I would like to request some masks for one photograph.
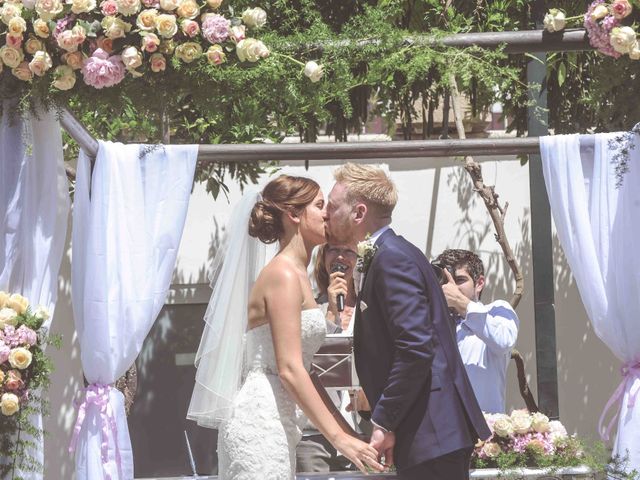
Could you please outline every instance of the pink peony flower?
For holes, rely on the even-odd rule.
[[[4,336],[3,341],[5,345],[11,348],[16,347],[20,345],[18,336],[15,331],[15,327],[9,325],[5,325],[4,330]]]
[[[202,24],[202,36],[212,44],[224,42],[229,36],[230,21],[218,14],[206,14]]]
[[[126,72],[125,67],[119,55],[110,56],[103,49],[97,48],[92,56],[85,60],[82,71],[84,82],[88,85],[98,89],[114,86],[122,81]]]
[[[5,344],[3,340],[1,341],[0,342],[0,364],[1,364],[7,361],[9,357],[10,351],[11,350],[9,346]]]
[[[618,58],[622,55],[614,50],[610,43],[610,36],[612,29],[620,25],[620,21],[612,15],[607,15],[600,21],[592,19],[592,13],[597,7],[604,4],[606,0],[595,0],[589,7],[584,17],[584,26],[587,31],[591,46],[592,46],[602,53],[615,58]]]
[[[22,345],[27,345],[32,346],[37,344],[37,335],[35,331],[29,328],[24,325],[21,325],[16,332],[18,336],[19,340]]]

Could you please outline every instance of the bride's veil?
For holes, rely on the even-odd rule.
[[[233,400],[241,385],[244,356],[244,339],[248,321],[247,312],[250,291],[258,275],[268,260],[267,245],[247,234],[251,212],[255,204],[260,198],[259,190],[255,187],[247,191],[233,210],[225,242],[214,258],[210,275],[213,292],[204,317],[205,327],[196,357],[195,363],[197,370],[194,389],[186,418],[196,421],[201,427],[218,428],[221,422],[228,418]]]

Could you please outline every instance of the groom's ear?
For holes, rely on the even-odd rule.
[[[355,207],[354,210],[355,214],[354,219],[358,222],[362,222],[365,218],[368,211],[368,208],[366,204],[362,203],[358,203]]]

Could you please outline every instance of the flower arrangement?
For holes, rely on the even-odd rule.
[[[0,4],[0,74],[5,68],[21,81],[30,82],[36,77],[50,77],[53,89],[61,91],[72,90],[79,80],[97,90],[117,85],[127,77],[157,76],[171,67],[171,61],[186,64],[203,61],[215,67],[224,64],[232,58],[241,63],[253,63],[268,57],[271,52],[263,42],[251,36],[267,23],[267,13],[259,7],[245,9],[241,16],[235,16],[231,7],[227,15],[221,12],[222,0],[208,0],[203,4],[190,0],[6,0]],[[316,82],[323,72],[309,65],[304,74]]]
[[[544,19],[544,26],[547,31],[552,32],[562,31],[571,21],[582,19],[585,28],[592,46],[605,55],[617,58],[623,55],[628,55],[631,60],[640,60],[640,45],[636,31],[633,26],[623,24],[633,11],[633,7],[629,0],[594,0],[585,14],[573,17],[566,17],[565,13],[558,9],[550,9]]]
[[[0,451],[12,460],[8,462],[0,462],[0,477],[4,477],[11,469],[22,464],[34,466],[34,459],[27,457],[26,448],[32,444],[21,432],[25,432],[32,437],[39,437],[43,433],[27,421],[30,413],[43,412],[46,406],[38,395],[37,390],[48,386],[52,365],[50,361],[43,353],[43,348],[46,343],[58,343],[57,339],[51,339],[42,324],[49,318],[49,314],[45,308],[39,307],[32,311],[28,300],[19,294],[9,294],[0,290]]]
[[[583,447],[575,436],[569,436],[563,424],[556,420],[552,421],[545,415],[539,412],[531,414],[526,410],[514,410],[511,415],[501,414],[485,414],[485,418],[492,433],[491,437],[486,441],[481,441],[476,445],[472,458],[472,462],[477,468],[504,467],[561,467],[578,465],[584,457]]]

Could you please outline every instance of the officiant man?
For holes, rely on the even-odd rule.
[[[448,267],[443,270],[447,281],[442,288],[456,326],[456,334],[458,346],[468,376],[481,409],[487,413],[505,413],[506,371],[518,336],[519,320],[516,313],[508,302],[500,299],[484,305],[480,300],[485,284],[484,267],[480,258],[473,252],[461,249],[449,249],[442,252],[433,263]]]

